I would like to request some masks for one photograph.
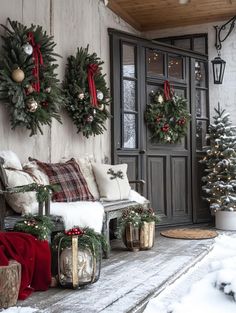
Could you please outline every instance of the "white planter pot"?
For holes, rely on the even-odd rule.
[[[215,220],[216,228],[219,229],[224,230],[228,230],[235,231],[236,229],[236,212],[226,211],[217,211],[215,214]]]

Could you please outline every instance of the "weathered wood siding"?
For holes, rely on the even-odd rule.
[[[5,24],[8,17],[28,25],[32,23],[42,25],[47,32],[53,34],[56,44],[57,42],[56,50],[63,58],[58,60],[59,64],[58,74],[61,81],[63,80],[64,73],[67,57],[76,52],[76,48],[81,46],[86,47],[88,43],[91,52],[95,51],[105,63],[103,67],[104,73],[107,73],[107,80],[109,84],[109,40],[107,30],[108,27],[134,32],[132,28],[109,10],[101,1],[97,0],[1,0],[0,7],[0,23]],[[107,131],[102,135],[87,139],[82,136],[77,134],[76,130],[65,111],[61,112],[63,123],[62,125],[54,121],[52,127],[44,127],[44,135],[38,135],[30,138],[28,130],[22,129],[11,130],[8,113],[5,104],[0,102],[0,150],[10,149],[16,152],[24,163],[30,155],[44,161],[57,161],[64,156],[71,156],[81,154],[87,154],[94,155],[98,160],[102,160],[106,157],[110,158],[110,122],[107,123]],[[3,44],[0,40],[0,49]],[[0,29],[0,35],[4,31]]]

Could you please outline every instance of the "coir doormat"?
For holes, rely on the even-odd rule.
[[[163,230],[160,234],[163,236],[171,238],[182,239],[190,239],[197,240],[208,239],[216,237],[219,234],[215,231],[211,230],[207,230],[194,228],[195,229],[184,228],[180,228],[178,229],[171,229],[164,231]]]

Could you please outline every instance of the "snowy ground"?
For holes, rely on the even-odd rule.
[[[236,234],[232,236],[222,235],[215,239],[215,243],[212,251],[200,262],[179,279],[172,285],[169,286],[155,298],[149,301],[144,313],[197,313],[201,312],[214,313],[231,313],[236,312]]]
[[[28,307],[11,307],[5,310],[0,311],[2,312],[7,313],[32,313],[36,311],[37,311],[37,309]]]

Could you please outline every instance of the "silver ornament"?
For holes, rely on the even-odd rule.
[[[97,90],[97,98],[99,101],[103,100],[104,96],[104,95],[101,91]]]
[[[33,49],[32,45],[31,45],[28,43],[27,43],[22,46],[22,47],[24,51],[27,55],[31,55],[33,53]]]
[[[31,98],[27,100],[26,104],[28,111],[33,113],[34,112],[36,111],[38,107],[38,103],[36,102],[34,98]]]
[[[83,94],[82,92],[78,94],[78,99],[83,100],[84,98],[84,92]]]

